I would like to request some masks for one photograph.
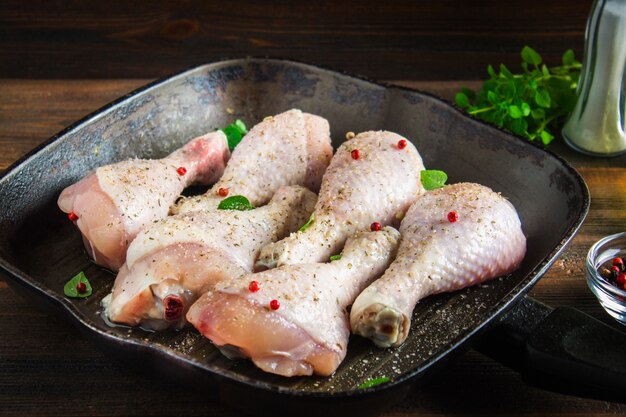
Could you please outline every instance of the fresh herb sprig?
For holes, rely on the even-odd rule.
[[[245,211],[254,209],[255,207],[251,205],[250,201],[244,196],[239,195],[235,195],[224,199],[219,203],[217,208],[220,210],[230,210]]]
[[[577,61],[571,49],[565,52],[562,58],[562,65],[549,68],[543,62],[541,56],[532,48],[525,46],[521,51],[523,73],[514,75],[505,65],[501,64],[497,73],[490,64],[487,69],[490,79],[484,82],[480,90],[476,93],[464,87],[455,97],[456,104],[467,111],[471,115],[525,137],[532,141],[540,141],[547,146],[554,138],[564,119],[573,109],[576,99],[576,90],[580,74],[581,63]]]
[[[314,222],[314,213],[312,213],[309,219],[304,225],[300,227],[298,231],[301,232],[303,232],[309,228]]]
[[[231,151],[240,143],[243,138],[248,132],[247,128],[243,121],[238,118],[235,122],[225,128],[220,129],[227,137],[229,149]]]
[[[91,296],[93,290],[89,281],[82,270],[64,285],[64,293],[66,297],[73,298],[86,298]]]
[[[433,190],[444,186],[448,178],[447,174],[443,171],[439,170],[421,170],[420,174],[422,186],[423,186],[425,190]]]
[[[390,379],[391,378],[384,376],[376,378],[370,379],[364,382],[357,387],[360,389],[364,389],[379,385],[390,381]]]

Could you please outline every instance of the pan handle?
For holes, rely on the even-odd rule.
[[[555,392],[609,401],[626,402],[626,333],[610,326],[578,310],[567,307],[551,308],[525,295],[518,305],[480,339],[474,347],[480,352],[519,372],[528,384]]]

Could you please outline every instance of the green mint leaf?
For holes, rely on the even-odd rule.
[[[549,108],[551,104],[551,100],[550,95],[548,91],[544,89],[538,89],[535,94],[535,102],[540,106],[545,108]]]
[[[548,68],[544,63],[541,68],[542,73],[544,77],[550,77],[550,72]]]
[[[522,111],[519,107],[515,105],[511,105],[508,109],[510,117],[514,119],[518,119],[522,117],[523,115]]]
[[[420,174],[422,184],[425,190],[433,190],[444,186],[448,178],[447,174],[443,171],[439,170],[422,170]]]
[[[500,64],[500,73],[507,78],[513,78],[513,74],[511,72],[504,64]]]
[[[562,60],[563,65],[573,65],[575,62],[575,58],[574,53],[572,49],[568,49],[563,55]]]
[[[515,84],[514,82],[510,82],[505,85],[504,90],[504,94],[507,100],[511,100],[515,97],[517,93],[517,89]]]
[[[240,131],[236,127],[231,125],[223,129],[222,130],[227,137],[228,144],[229,150],[233,150],[241,141],[243,137]]]
[[[466,94],[460,92],[455,95],[455,101],[458,106],[462,108],[470,107],[469,106],[470,104],[469,99]]]
[[[243,121],[238,118],[235,122],[225,128],[221,129],[227,137],[229,149],[232,151],[241,141],[245,135],[248,131]]]
[[[521,107],[522,113],[525,118],[527,116],[531,113],[531,109],[528,103],[524,102],[521,105]]]
[[[488,73],[492,79],[496,79],[497,77],[495,71],[491,65],[488,65],[487,70]]]
[[[93,291],[91,285],[85,275],[83,271],[82,271],[65,284],[64,289],[64,293],[66,297],[75,298],[85,298],[91,296]],[[84,292],[79,292],[77,286],[82,282],[85,286]]]
[[[254,208],[246,197],[239,195],[234,195],[226,198],[220,202],[217,208],[220,210],[232,210],[245,211],[254,209]]]
[[[534,108],[531,112],[531,117],[536,120],[540,120],[544,118],[545,118],[545,112],[543,109],[539,108],[535,109]]]
[[[526,120],[522,118],[517,118],[519,119],[513,119],[507,120],[507,123],[505,125],[506,128],[519,135],[526,136],[526,132],[528,127],[528,124]]]
[[[309,219],[304,225],[300,227],[299,232],[302,232],[309,228],[314,222],[314,213],[312,213]]]
[[[461,91],[460,92],[464,94],[471,100],[475,99],[476,97],[476,93],[472,90],[466,87],[461,87]]]
[[[533,49],[529,46],[525,46],[522,51],[521,54],[523,61],[529,64],[531,64],[535,66],[539,66],[541,64],[542,60],[541,56]]]
[[[238,119],[236,119],[236,121],[232,124],[239,129],[242,134],[247,134],[248,131],[246,126],[242,120]]]
[[[384,376],[382,377],[381,377],[370,379],[364,382],[358,386],[358,389],[363,389],[368,388],[382,384],[390,381],[389,377]]]
[[[329,256],[331,257],[329,258],[331,262],[334,261],[340,260],[342,257],[342,255],[340,254],[336,255]]]
[[[495,104],[498,102],[498,98],[495,92],[493,91],[488,91],[487,96],[487,100],[493,104]]]
[[[542,141],[544,145],[548,145],[554,138],[554,136],[548,132],[544,130],[543,130],[540,135]]]
[[[526,136],[528,132],[528,124],[527,120],[522,118],[523,119],[519,119],[520,123],[520,130],[519,134],[523,136]]]

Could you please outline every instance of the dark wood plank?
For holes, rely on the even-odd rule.
[[[79,80],[71,81],[4,80],[0,80],[0,146],[2,150],[0,154],[0,170],[4,170],[12,163],[28,151],[74,122],[112,101],[148,82],[148,80],[98,81]]]
[[[128,369],[98,351],[98,347],[85,340],[71,324],[39,310],[37,306],[20,298],[0,279],[0,373],[0,415],[12,416],[53,415],[239,415],[220,403],[218,395],[199,398],[195,391]],[[555,394],[527,386],[516,373],[471,350],[413,389],[405,401],[389,408],[383,415],[390,416],[512,415],[581,416],[626,415],[626,405],[584,399]],[[0,166],[3,170],[15,159],[68,124],[123,94],[145,83],[148,80],[32,81],[0,80]],[[589,186],[593,198],[590,215],[578,234],[555,264],[533,289],[532,295],[551,305],[571,305],[617,327],[601,309],[587,288],[584,279],[584,257],[591,243],[601,236],[624,230],[626,223],[626,193],[626,157],[607,159],[579,158],[574,162]],[[417,82],[399,81],[404,85],[418,88],[449,99],[460,85],[479,86],[477,82]],[[557,151],[568,158],[577,156],[565,147]]]
[[[591,6],[591,0],[573,2],[565,0],[527,0],[522,3],[487,0],[468,2],[460,0],[383,2],[372,0],[267,3],[257,0],[234,2],[162,1],[53,2],[38,0],[6,0],[0,3],[0,77],[27,78],[107,78],[159,77],[193,66],[227,57],[272,56],[308,61],[376,78],[419,79],[478,79],[484,77],[487,64],[505,63],[512,68],[519,68],[519,52],[526,43],[535,47],[552,63],[558,62],[565,49],[573,48],[579,57],[582,53],[585,23]]]

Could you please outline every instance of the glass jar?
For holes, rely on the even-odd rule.
[[[586,274],[588,286],[595,295],[606,312],[622,324],[626,325],[626,289],[609,282],[606,278],[601,275],[600,270],[603,266],[610,267],[612,258],[619,257],[626,260],[626,232],[622,232],[604,238],[595,243],[590,249],[587,255],[586,262]]]
[[[626,0],[595,0],[587,25],[584,58],[577,93],[577,103],[561,131],[566,142],[575,149],[584,153],[597,156],[615,156],[626,152],[626,135],[624,131],[624,120],[626,103],[624,78],[626,58]]]

